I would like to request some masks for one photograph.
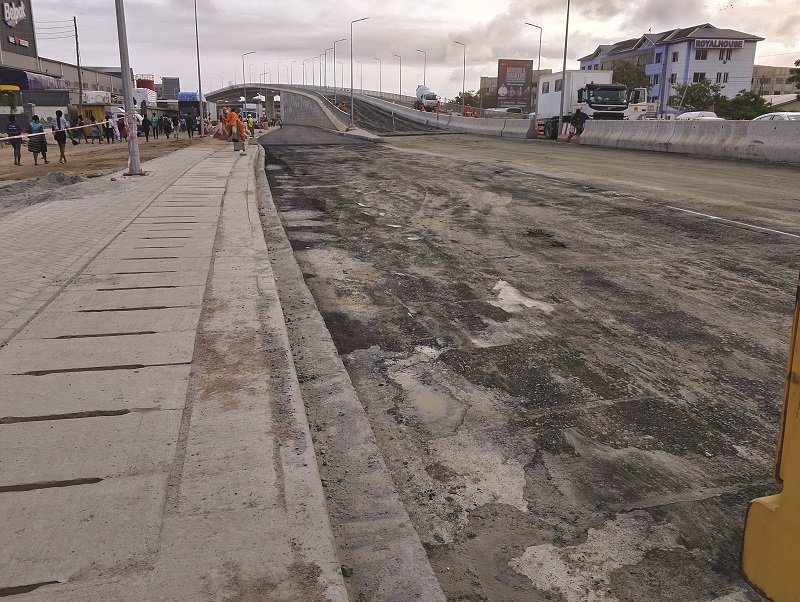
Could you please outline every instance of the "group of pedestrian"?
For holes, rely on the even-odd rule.
[[[100,122],[93,116],[89,116],[89,124],[85,121],[83,116],[78,116],[75,126],[71,127],[61,110],[57,110],[55,119],[47,118],[60,152],[59,163],[67,163],[65,150],[68,139],[76,145],[83,141],[87,143],[109,144],[126,139],[128,135],[127,126],[124,116],[115,119],[111,113],[105,113],[105,119]],[[24,134],[28,134],[27,139],[27,148],[33,155],[35,165],[39,164],[38,160],[40,154],[45,164],[49,163],[47,157],[48,145],[44,129],[44,125],[38,115],[33,115],[24,133],[14,114],[8,117],[8,124],[5,130],[14,153],[14,165],[21,165],[21,150]],[[189,138],[193,138],[198,127],[202,127],[202,122],[189,114],[185,115],[143,117],[140,128],[147,142],[151,135],[157,140],[162,133],[169,139],[173,135],[177,140],[181,131],[187,133]]]

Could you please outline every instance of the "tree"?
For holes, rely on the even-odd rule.
[[[17,92],[13,91],[0,91],[0,106],[5,106],[9,107],[11,115],[15,113],[18,107],[18,103]]]
[[[707,79],[700,82],[689,84],[680,84],[674,85],[676,95],[669,100],[672,107],[685,109],[688,111],[694,111],[705,110],[721,98],[720,93],[722,86],[719,84],[713,84]]]
[[[715,103],[715,109],[718,116],[728,119],[735,120],[750,120],[774,109],[766,101],[762,96],[746,90],[742,90],[733,99],[723,98],[719,98]]]
[[[613,82],[619,84],[625,85],[628,89],[641,88],[650,89],[650,78],[645,72],[644,68],[631,61],[623,60],[612,61],[611,66],[613,73]]]
[[[787,78],[787,82],[794,83],[798,91],[798,99],[800,99],[800,58],[794,62],[795,68],[790,69],[790,73],[791,75]]]
[[[480,106],[480,99],[478,94],[474,91],[466,91],[464,94],[465,105],[469,105],[475,108]],[[462,104],[462,95],[460,92],[453,101],[454,103],[459,105]]]

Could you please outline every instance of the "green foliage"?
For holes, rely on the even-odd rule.
[[[0,106],[5,106],[9,107],[11,115],[15,113],[18,107],[18,101],[17,92],[13,91],[0,91]]]
[[[720,98],[720,92],[723,87],[719,84],[713,84],[707,79],[701,82],[689,84],[680,84],[674,85],[676,95],[669,100],[672,107],[685,109],[687,111],[695,111],[706,110]]]
[[[645,72],[644,68],[631,61],[623,60],[612,61],[611,66],[613,73],[613,83],[622,84],[627,86],[629,90],[636,88],[645,88],[649,90],[650,86],[650,78]]]
[[[768,104],[764,98],[750,91],[743,90],[732,99],[724,98],[719,98],[715,103],[715,110],[719,117],[732,120],[749,120],[774,110],[772,106]]]
[[[466,91],[464,94],[464,104],[469,105],[475,108],[480,106],[480,98],[478,94],[474,91]],[[454,103],[459,105],[462,104],[462,95],[460,92],[453,101]],[[489,105],[484,104],[485,107]]]
[[[787,78],[787,82],[794,83],[798,91],[798,99],[800,99],[800,58],[794,62],[795,68],[791,69],[790,72],[791,75]]]

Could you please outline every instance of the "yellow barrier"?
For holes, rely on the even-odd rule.
[[[742,570],[747,581],[764,595],[775,602],[800,601],[800,335],[800,281],[798,289],[789,353],[781,420],[776,454],[775,477],[784,488],[780,494],[756,499],[751,502],[747,512],[742,555]]]

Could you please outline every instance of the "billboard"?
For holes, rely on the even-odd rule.
[[[0,6],[0,47],[3,53],[8,52],[33,57],[37,57],[33,18],[30,5],[30,0],[4,0]]]
[[[520,108],[525,112],[531,112],[532,84],[533,60],[499,59],[498,65],[497,91],[499,108]]]

